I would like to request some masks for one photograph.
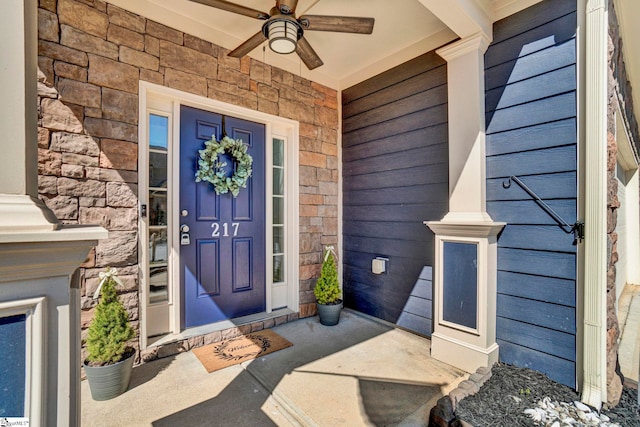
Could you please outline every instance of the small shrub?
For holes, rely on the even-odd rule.
[[[314,294],[319,304],[341,304],[341,292],[338,280],[337,270],[333,254],[329,247],[327,248],[322,268],[321,274],[314,289]]]
[[[96,306],[95,314],[88,331],[87,345],[88,355],[87,360],[92,367],[117,363],[126,358],[130,354],[127,350],[127,341],[134,337],[135,333],[129,322],[128,315],[122,304],[118,299],[115,286],[117,282],[114,273],[110,270],[112,274],[107,276],[102,283],[101,292],[101,302]]]

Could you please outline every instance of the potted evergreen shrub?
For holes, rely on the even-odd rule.
[[[86,342],[88,353],[84,366],[93,399],[98,401],[111,399],[123,393],[128,387],[135,354],[135,350],[127,346],[127,342],[134,337],[135,333],[129,322],[128,315],[124,307],[118,298],[116,291],[116,284],[122,285],[115,268],[110,268],[105,272],[100,273],[101,281],[94,298],[101,294],[101,299],[95,310],[95,315],[90,325]]]
[[[328,326],[336,325],[339,321],[342,305],[341,292],[333,251],[333,247],[327,247],[325,253],[321,274],[314,289],[314,294],[317,301],[317,309],[321,324]]]

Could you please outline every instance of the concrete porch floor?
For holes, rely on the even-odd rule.
[[[343,310],[338,326],[327,327],[320,324],[317,317],[309,318],[274,327],[274,331],[291,341],[294,345],[258,359],[208,374],[192,351],[142,365],[134,369],[129,390],[121,396],[106,402],[97,402],[92,399],[87,381],[82,381],[82,425],[87,426],[312,426],[354,426],[377,425],[421,426],[427,424],[430,409],[438,399],[468,377],[467,373],[431,358],[429,340],[349,310]]]

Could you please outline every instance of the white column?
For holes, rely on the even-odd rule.
[[[470,372],[482,366],[490,366],[498,360],[498,346],[496,342],[496,313],[497,235],[505,224],[494,222],[486,211],[484,54],[490,42],[484,31],[470,37],[464,38],[436,52],[447,61],[448,77],[449,181],[449,211],[441,221],[431,221],[426,223],[436,234],[435,266],[434,321],[431,350],[433,357]],[[445,259],[446,247],[451,244],[448,248],[461,247],[471,249],[476,258],[458,268],[468,270],[463,273],[465,280],[444,277],[445,266],[457,268],[455,256]],[[449,316],[446,308],[459,302],[451,299],[459,292],[468,292],[472,288],[476,293],[474,306],[469,307],[469,301],[459,301],[466,311],[467,319],[458,324],[457,316]]]
[[[448,221],[492,221],[486,213],[486,203],[485,130],[484,54],[491,40],[481,33],[438,49],[437,53],[447,61],[449,144],[449,212],[443,220]]]
[[[3,98],[0,104],[0,212],[0,308],[36,300],[41,301],[43,335],[26,328],[29,356],[25,359],[30,371],[26,377],[25,414],[12,414],[26,416],[31,426],[61,425],[70,426],[79,425],[79,365],[80,353],[79,325],[76,316],[70,315],[79,311],[78,292],[70,291],[69,277],[85,258],[91,247],[96,245],[98,240],[107,237],[107,231],[100,227],[84,226],[64,227],[37,197],[37,0],[1,0],[0,5],[0,90]],[[0,316],[11,315],[7,310],[0,310]]]
[[[607,106],[607,67],[608,61],[607,0],[587,0],[584,40],[585,74],[584,92],[585,116],[584,123],[585,157],[585,203],[584,280],[584,313],[582,353],[583,357],[583,370],[582,401],[598,409],[607,398],[606,371],[606,352],[607,314],[606,309],[607,265]]]
[[[0,103],[0,143],[2,147],[2,156],[0,156],[0,231],[45,231],[57,228],[58,221],[37,197],[37,7],[37,0],[3,0],[0,4],[0,84],[2,88],[2,103]]]

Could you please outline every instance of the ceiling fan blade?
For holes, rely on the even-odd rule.
[[[281,13],[289,15],[294,14],[295,10],[297,6],[298,0],[277,0],[276,5],[276,7]]]
[[[310,71],[324,64],[323,62],[308,42],[304,37],[304,36],[298,40],[296,49],[296,53],[297,53]]]
[[[228,54],[228,56],[240,58],[247,54],[257,47],[266,40],[266,38],[261,30],[249,39],[240,45],[235,49]]]
[[[219,9],[250,17],[257,19],[266,20],[270,17],[268,13],[263,12],[233,3],[223,0],[191,0],[191,1]]]
[[[337,16],[315,15],[304,15],[299,17],[298,21],[302,26],[304,30],[319,31],[327,31],[349,33],[372,34],[375,18]]]

